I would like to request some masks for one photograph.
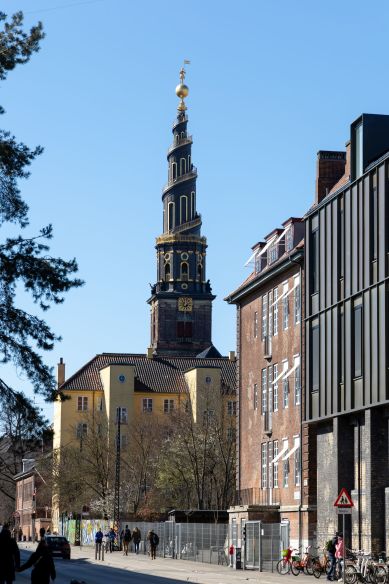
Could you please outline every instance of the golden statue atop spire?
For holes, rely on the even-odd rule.
[[[181,100],[177,108],[179,112],[184,112],[187,108],[185,104],[184,99],[188,96],[189,92],[189,88],[184,82],[186,74],[185,67],[184,69],[185,64],[190,64],[190,60],[184,60],[184,64],[179,73],[180,81],[176,88],[176,94]]]

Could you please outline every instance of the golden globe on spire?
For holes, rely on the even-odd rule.
[[[184,69],[185,64],[190,64],[190,61],[184,59],[184,66],[181,68],[179,76],[180,76],[180,82],[176,88],[176,94],[181,100],[177,108],[179,112],[184,112],[187,108],[185,104],[184,99],[188,96],[189,92],[189,88],[184,82],[186,74],[185,67]]]

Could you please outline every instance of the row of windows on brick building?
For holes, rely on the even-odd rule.
[[[293,460],[293,486],[300,486],[301,482],[301,468],[300,457],[301,453],[299,436],[295,436],[293,440],[294,442],[293,446],[290,450],[287,437],[281,441],[282,447],[280,451],[279,440],[268,441],[261,444],[261,489],[285,487],[286,488],[290,486],[291,460]]]
[[[266,367],[261,370],[261,413],[265,414],[269,412],[277,412],[281,407],[286,410],[289,406],[290,394],[290,382],[292,378],[294,384],[293,401],[294,405],[299,405],[301,402],[301,376],[300,355],[295,355],[293,365],[289,370],[289,365],[288,360],[283,360],[280,374],[278,363],[273,364]],[[257,411],[259,404],[258,384],[254,384],[253,391],[253,409]],[[281,396],[278,394],[281,388]]]
[[[261,339],[264,341],[269,338],[278,334],[279,320],[279,302],[282,301],[282,330],[288,330],[290,319],[290,309],[289,302],[291,293],[294,292],[293,309],[293,321],[294,325],[301,323],[301,305],[300,282],[300,275],[295,275],[293,287],[289,290],[289,282],[284,282],[282,286],[282,293],[280,296],[278,286],[268,292],[262,296],[261,333]],[[253,334],[254,338],[258,337],[259,328],[258,313],[256,310],[254,313]]]

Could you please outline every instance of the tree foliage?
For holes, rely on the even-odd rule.
[[[46,311],[50,306],[64,301],[64,294],[71,289],[82,285],[82,281],[72,276],[78,269],[75,259],[67,260],[50,256],[47,241],[53,237],[52,225],[41,228],[40,232],[30,237],[19,235],[5,238],[0,246],[0,359],[3,363],[12,362],[25,373],[33,385],[35,391],[44,394],[48,400],[56,397],[56,386],[52,371],[44,362],[40,352],[53,349],[54,343],[61,338],[53,332],[42,317],[28,312],[16,304],[16,294],[19,287],[23,288],[38,306],[41,311]],[[42,153],[42,148],[38,146],[32,149],[20,142],[7,131],[0,129],[0,228],[6,223],[12,223],[24,230],[28,225],[28,206],[21,196],[18,183],[29,176],[28,167],[35,158]],[[4,13],[0,13],[0,21],[3,25],[3,29],[0,33],[0,80],[5,80],[9,72],[17,66],[28,62],[33,53],[37,52],[44,35],[41,22],[31,28],[30,32],[25,32],[23,26],[23,14],[19,11],[8,19]]]

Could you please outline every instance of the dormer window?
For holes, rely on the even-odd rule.
[[[294,245],[294,238],[293,227],[294,226],[290,225],[285,234],[285,247],[286,251],[290,251],[293,249]]]
[[[268,263],[269,265],[275,262],[278,258],[278,244],[273,244],[269,247],[268,254]]]

